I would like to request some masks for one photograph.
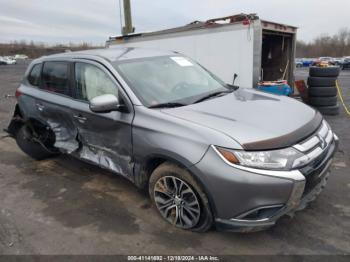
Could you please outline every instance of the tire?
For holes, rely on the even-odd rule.
[[[326,115],[338,115],[340,111],[340,108],[338,103],[337,105],[331,106],[315,107],[321,114]]]
[[[38,143],[31,140],[32,136],[32,135],[27,125],[23,125],[18,131],[16,135],[16,140],[17,144],[21,150],[32,158],[36,160],[43,160],[51,157],[55,154],[49,152],[43,147]]]
[[[320,87],[324,87],[335,86],[337,78],[335,77],[309,77],[308,80],[308,85],[313,87],[315,86]]]
[[[336,96],[337,94],[337,90],[335,86],[323,87],[314,86],[310,86],[308,89],[309,96],[321,97],[325,97]]]
[[[196,232],[206,232],[213,226],[213,217],[207,196],[199,185],[188,171],[179,166],[169,162],[165,162],[155,169],[150,177],[149,186],[149,194],[154,205],[163,219],[179,228]],[[180,192],[187,190],[183,198],[181,193],[177,192],[180,197],[181,203],[179,204],[179,198],[174,196],[174,181],[178,185],[177,189],[185,189]],[[195,203],[192,207],[198,211],[191,211],[194,216],[189,216],[190,214],[187,210],[188,207],[187,202]],[[177,213],[179,209],[181,212],[181,216],[179,221],[174,218],[171,214]],[[166,207],[171,208],[169,212],[163,211],[167,209]],[[164,204],[164,200],[170,202],[169,204]],[[187,219],[190,223],[185,223]],[[165,213],[169,214],[168,217]]]
[[[309,73],[311,77],[338,77],[340,72],[340,67],[338,66],[333,66],[329,67],[324,67],[326,68],[318,67],[310,67],[310,69]]]
[[[337,104],[337,96],[329,97],[315,97],[311,96],[310,98],[309,96],[309,101],[310,105],[317,106],[333,106]]]

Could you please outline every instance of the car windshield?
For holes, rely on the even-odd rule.
[[[155,107],[161,105],[181,106],[193,103],[212,94],[215,96],[216,93],[225,92],[229,92],[229,87],[199,65],[191,60],[182,56],[166,56],[164,57],[158,57],[137,59],[115,62],[114,66],[127,82],[144,105],[148,107]]]

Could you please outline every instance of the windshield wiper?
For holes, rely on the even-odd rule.
[[[186,106],[186,104],[175,102],[169,102],[167,103],[162,103],[150,106],[149,108],[170,108],[179,107]]]
[[[225,93],[232,93],[232,91],[217,91],[219,92],[215,92],[207,95],[194,102],[195,103],[199,103],[209,99],[213,97],[215,97]]]

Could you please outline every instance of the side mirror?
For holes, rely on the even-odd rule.
[[[91,111],[97,113],[107,113],[113,111],[119,111],[122,107],[119,102],[118,98],[114,95],[108,94],[104,94],[106,95],[97,96],[90,100],[90,105],[89,103],[90,109]]]

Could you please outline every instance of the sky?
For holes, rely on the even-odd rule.
[[[298,34],[298,39],[308,42],[322,34],[327,34],[331,35],[338,32],[341,28],[350,27],[349,13],[350,7],[350,0],[226,0],[131,0],[133,22],[136,32],[152,31],[184,25],[195,20],[202,20],[241,13],[257,13],[262,19],[292,25],[299,27]],[[86,42],[96,44],[103,44],[111,36],[120,35],[120,23],[119,0],[0,0],[0,42],[18,41],[23,40],[48,43],[66,43],[70,42],[77,43]]]

